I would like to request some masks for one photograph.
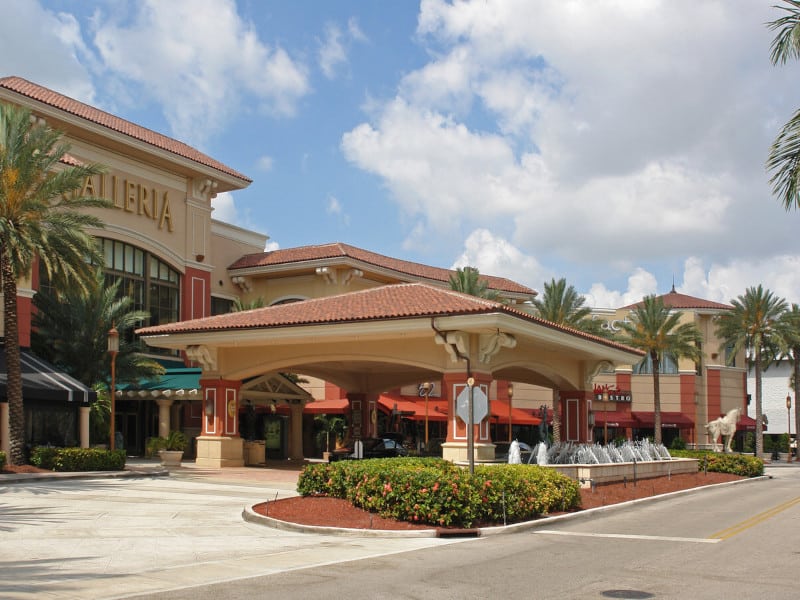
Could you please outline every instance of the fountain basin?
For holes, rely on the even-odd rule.
[[[692,473],[698,473],[698,460],[689,458],[672,458],[663,460],[594,464],[549,464],[544,466],[555,469],[567,476],[580,482],[582,488],[614,482],[638,480],[675,474]]]

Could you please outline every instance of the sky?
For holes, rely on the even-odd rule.
[[[483,273],[510,278],[542,292],[545,282],[564,277],[595,308],[615,308],[674,289],[706,299],[727,303],[759,283],[790,302],[800,302],[800,211],[786,211],[771,191],[765,164],[771,142],[800,105],[800,62],[773,67],[768,56],[773,33],[764,24],[781,16],[780,0],[476,0],[472,1],[268,0],[4,0],[0,26],[0,76],[19,76],[191,145],[253,179],[249,188],[215,198],[214,218],[269,235],[268,249],[341,242],[393,257],[446,268],[475,266]]]

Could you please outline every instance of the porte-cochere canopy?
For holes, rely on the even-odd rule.
[[[451,384],[444,394],[451,418],[456,390],[452,382],[465,382],[470,375],[483,382],[499,379],[540,385],[560,390],[562,394],[581,399],[584,413],[591,393],[591,379],[601,368],[640,362],[643,353],[620,344],[545,321],[509,305],[419,283],[384,286],[338,295],[141,329],[137,332],[148,345],[185,351],[189,359],[201,364],[206,387],[217,387],[220,394],[228,394],[226,385],[274,371],[302,373],[328,381],[370,403],[382,392],[437,377]],[[213,431],[234,433],[234,426],[221,424]],[[369,435],[369,411],[365,411],[365,435]],[[232,411],[230,405],[220,404],[222,414]],[[455,417],[450,419],[449,429],[455,428]]]

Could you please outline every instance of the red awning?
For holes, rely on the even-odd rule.
[[[662,428],[675,428],[682,429],[694,427],[694,421],[682,413],[674,412],[661,412],[661,420]],[[638,423],[637,427],[654,427],[654,412],[635,412],[631,413]]]
[[[514,408],[512,403],[511,414],[512,424],[519,425],[540,425],[541,419],[532,415],[529,411],[517,408]],[[499,424],[508,423],[509,407],[507,402],[500,400],[490,400],[490,409],[491,417],[496,419]]]
[[[329,400],[320,400],[307,403],[304,408],[304,414],[344,414],[348,409],[349,403],[347,399],[333,399]]]
[[[594,411],[595,427],[602,427],[606,423],[608,427],[625,428],[638,427],[638,422],[633,417],[631,413],[612,411]]]
[[[407,396],[399,397],[381,395],[378,401],[379,407],[385,412],[391,414],[395,409],[400,417],[418,421],[425,421],[425,400]],[[446,401],[438,399],[429,399],[428,404],[428,421],[446,421],[447,417]]]
[[[737,425],[737,431],[756,431],[756,420],[753,418],[746,415],[742,415]],[[767,427],[765,424],[762,428],[762,431],[766,431]]]

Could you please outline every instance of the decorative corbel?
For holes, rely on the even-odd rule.
[[[514,348],[517,342],[514,336],[509,334],[503,333],[499,332],[488,334],[479,334],[479,361],[485,364],[489,364],[494,356],[504,347],[510,348]]]
[[[585,381],[585,389],[591,389],[594,380],[601,372],[605,372],[609,370],[614,371],[614,364],[606,360],[601,360],[594,364],[591,368],[587,370],[587,375]]]
[[[231,278],[231,282],[238,287],[244,292],[250,292],[252,288],[251,282],[248,278],[241,276],[235,276]]]
[[[336,269],[329,267],[317,267],[315,271],[317,275],[322,277],[326,283],[331,284],[337,284],[337,274]]]
[[[199,363],[204,371],[215,371],[217,366],[217,352],[216,348],[210,348],[204,345],[191,345],[186,348],[186,352],[188,359]]]
[[[359,278],[363,276],[363,271],[358,269],[352,268],[347,271],[342,281],[343,285],[348,285],[354,277],[359,277]]]
[[[467,333],[459,331],[451,331],[447,332],[436,333],[435,338],[436,343],[444,346],[449,355],[452,362],[457,362],[461,359],[466,359],[469,354],[469,338]]]

